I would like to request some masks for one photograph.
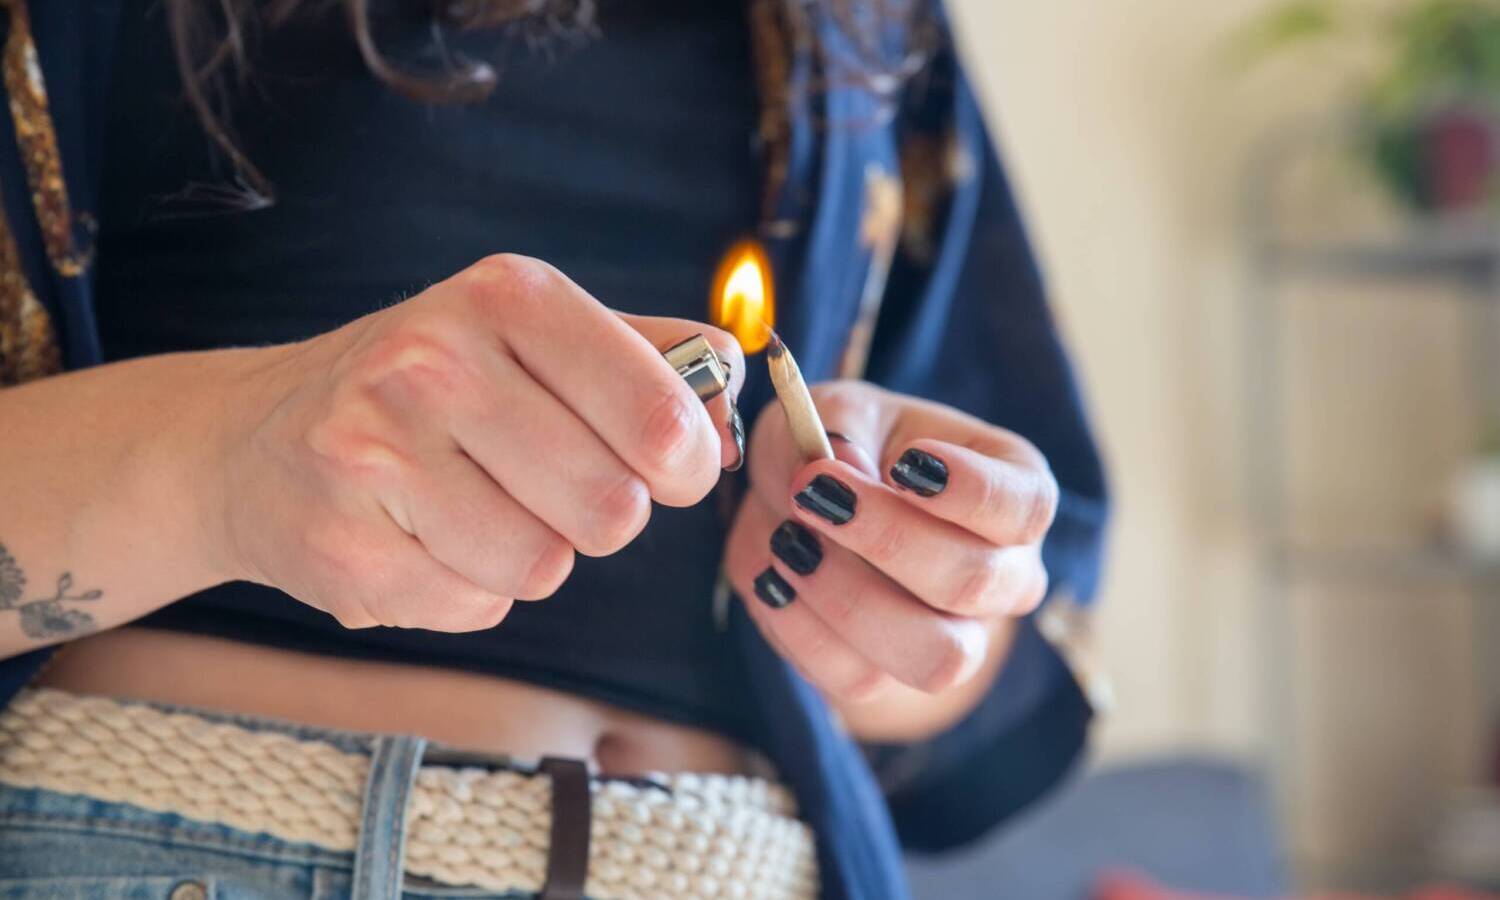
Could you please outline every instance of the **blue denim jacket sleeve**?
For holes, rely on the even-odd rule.
[[[1061,488],[1060,507],[1043,549],[1053,591],[1087,604],[1096,590],[1106,503],[1104,476],[1077,386],[1045,298],[1042,281],[1012,191],[949,41],[933,64],[930,86],[903,114],[904,157],[922,140],[943,149],[925,154],[927,172],[907,166],[909,221],[929,232],[906,241],[893,270],[868,376],[888,388],[949,404],[1027,437],[1046,455]],[[939,850],[973,839],[1053,786],[1080,757],[1091,712],[1068,669],[1028,617],[990,694],[967,718],[943,735],[917,746],[869,748],[903,843],[911,849]],[[939,199],[928,203],[912,178],[929,178],[935,169],[946,173]]]

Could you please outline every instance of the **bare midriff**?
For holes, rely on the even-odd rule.
[[[62,649],[35,683],[74,692],[174,704],[232,713],[269,717],[307,725],[354,731],[415,734],[457,748],[532,759],[550,755],[590,760],[605,774],[629,775],[652,771],[746,772],[748,758],[739,744],[714,733],[656,719],[589,699],[514,680],[454,670],[324,656],[183,633],[139,628],[121,628],[74,641]]]

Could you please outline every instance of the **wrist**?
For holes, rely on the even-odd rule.
[[[184,529],[176,543],[183,551],[184,575],[200,589],[235,580],[255,580],[254,570],[245,564],[236,537],[235,510],[243,504],[243,491],[257,489],[244,460],[253,447],[256,426],[272,413],[280,397],[283,378],[277,378],[287,347],[208,351],[161,358],[166,365],[160,375],[177,386],[173,414],[157,435],[145,437],[161,454],[150,466],[167,477],[159,496],[170,507],[162,512]]]

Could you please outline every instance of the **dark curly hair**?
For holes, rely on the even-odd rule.
[[[490,63],[466,58],[437,47],[442,64],[427,72],[413,72],[391,62],[380,50],[371,24],[371,0],[163,0],[186,98],[210,139],[228,159],[250,207],[269,204],[274,196],[270,180],[239,148],[227,113],[230,90],[250,72],[249,36],[258,28],[280,26],[301,11],[342,7],[354,41],[370,73],[399,93],[422,102],[463,104],[483,101],[495,88],[500,77]],[[841,60],[838,71],[863,80],[873,89],[892,97],[921,65],[934,32],[931,0],[747,0],[747,27],[751,29],[761,106],[759,135],[767,157],[768,181],[776,181],[789,106],[797,101],[785,85],[792,49],[809,47],[821,53],[811,22],[813,15],[830,11],[837,19],[855,59]],[[438,36],[444,28],[522,33],[527,39],[576,39],[594,34],[598,0],[400,0],[427,14]],[[906,39],[891,42],[893,33]]]

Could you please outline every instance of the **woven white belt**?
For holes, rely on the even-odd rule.
[[[47,689],[30,689],[19,694],[0,716],[0,782],[118,802],[342,852],[355,850],[370,757],[323,741],[239,726],[188,713]],[[816,897],[818,881],[811,829],[796,819],[791,795],[782,787],[762,779],[734,776],[681,774],[651,776],[651,783],[591,780],[591,834],[586,892],[591,899],[740,897],[785,900]],[[451,884],[497,891],[540,891],[545,880],[551,817],[551,778],[530,772],[424,765],[416,776],[407,817],[406,872]]]

